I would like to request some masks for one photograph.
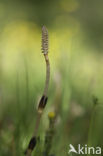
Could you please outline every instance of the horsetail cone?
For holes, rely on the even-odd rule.
[[[46,99],[47,98],[47,94],[49,85],[50,75],[50,64],[48,56],[48,31],[46,27],[44,25],[42,28],[42,53],[44,54],[46,65],[46,78],[44,90],[43,95]]]
[[[42,28],[42,53],[44,54],[48,54],[48,31],[46,27],[44,25]]]

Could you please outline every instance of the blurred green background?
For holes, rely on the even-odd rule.
[[[0,156],[20,156],[24,155],[24,152],[32,135],[34,129],[38,102],[42,94],[45,80],[45,63],[43,55],[41,52],[41,29],[44,24],[48,28],[49,36],[49,55],[51,66],[51,77],[48,96],[48,103],[44,112],[38,135],[40,140],[37,147],[34,151],[33,155],[38,156],[44,156],[43,152],[45,147],[44,143],[46,132],[49,123],[48,118],[48,113],[55,110],[57,111],[57,118],[55,122],[55,132],[52,143],[50,154],[45,156],[68,156],[69,144],[75,145],[76,149],[78,144],[84,145],[87,144],[91,146],[99,146],[103,148],[103,101],[103,51],[102,53],[103,45],[102,43],[103,39],[103,1],[101,0],[43,0],[8,0],[0,0]]]

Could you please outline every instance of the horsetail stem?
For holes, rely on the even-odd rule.
[[[44,90],[43,95],[40,100],[38,107],[37,113],[37,117],[35,126],[34,131],[32,138],[31,138],[27,149],[25,154],[27,155],[25,156],[31,156],[32,152],[36,145],[37,135],[39,127],[42,114],[47,102],[48,97],[47,96],[49,84],[50,76],[50,65],[48,55],[48,32],[46,27],[44,25],[42,28],[42,53],[44,54],[46,65],[46,78]]]

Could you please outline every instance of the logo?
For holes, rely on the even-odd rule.
[[[71,152],[78,154],[101,154],[101,147],[90,147],[86,145],[82,146],[79,144],[78,143],[78,147],[76,150],[75,147],[71,144],[70,143],[69,148],[68,154],[73,153]]]

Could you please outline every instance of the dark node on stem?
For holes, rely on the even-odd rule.
[[[32,151],[36,145],[36,141],[37,143],[36,138],[37,137],[32,137],[30,141],[27,149],[25,153],[26,155],[27,153],[27,151],[30,150]]]
[[[33,150],[36,145],[36,137],[32,137],[29,143],[28,148],[29,149]]]
[[[45,108],[48,98],[49,97],[47,97],[44,95],[43,95],[39,103],[38,110],[43,110]]]

